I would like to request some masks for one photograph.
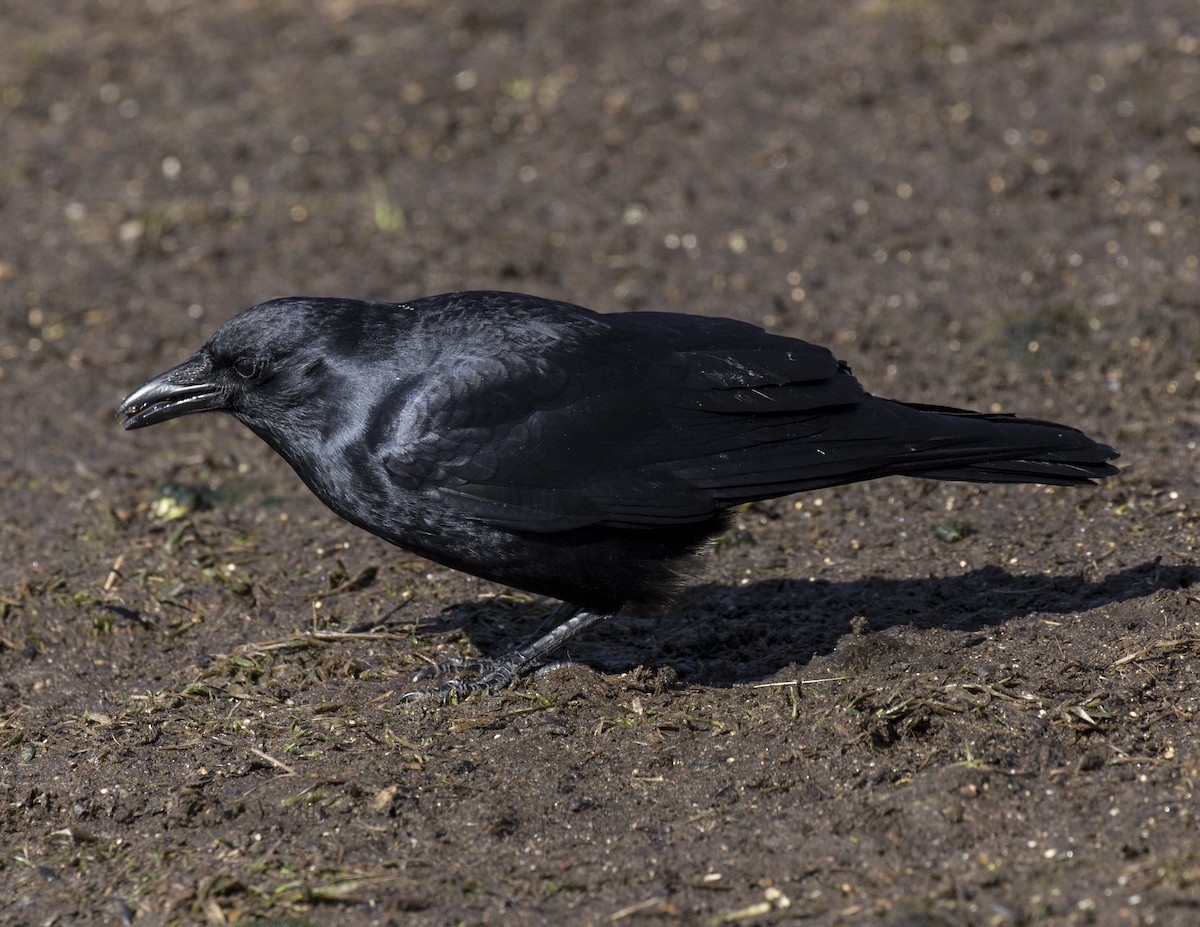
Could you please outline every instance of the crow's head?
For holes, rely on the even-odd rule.
[[[222,411],[232,414],[261,435],[286,422],[296,428],[299,419],[321,419],[325,400],[335,398],[333,367],[361,354],[365,318],[383,306],[342,300],[287,298],[260,304],[228,321],[190,359],[155,377],[128,395],[117,408],[126,429],[135,429],[197,412]]]

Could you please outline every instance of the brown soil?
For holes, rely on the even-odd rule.
[[[1200,15],[1193,0],[702,2],[249,0],[5,0],[0,58],[0,481],[0,924],[501,924],[1192,925],[1199,923],[1200,627],[1196,462],[1200,425]],[[518,289],[610,310],[651,308],[736,316],[832,346],[878,394],[1064,419],[1121,448],[1124,474],[1095,490],[968,486],[888,480],[748,508],[694,585],[661,621],[617,620],[572,648],[581,664],[451,707],[399,701],[415,669],[450,654],[495,653],[529,634],[549,606],[408,557],[327,514],[280,461],[234,421],[212,416],[125,435],[111,413],[125,391],[189,353],[225,318],[263,298],[301,293],[401,299],[464,287]],[[190,486],[169,521],[153,514],[163,483]]]

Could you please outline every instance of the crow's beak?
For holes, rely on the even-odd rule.
[[[158,423],[196,412],[221,410],[225,407],[226,391],[219,385],[213,382],[211,361],[204,354],[198,353],[188,360],[152,379],[128,395],[116,409],[117,415],[125,417],[124,428],[130,430]]]

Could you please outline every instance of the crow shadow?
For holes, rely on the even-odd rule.
[[[1077,613],[1147,596],[1159,590],[1183,589],[1200,582],[1200,567],[1162,564],[1157,559],[1124,569],[1092,582],[1075,575],[1015,575],[998,566],[987,566],[956,576],[898,579],[871,577],[847,581],[768,579],[736,587],[705,583],[687,589],[665,614],[654,616],[623,614],[588,630],[557,655],[562,659],[589,664],[606,673],[624,672],[638,666],[657,671],[668,667],[688,683],[724,686],[760,681],[793,664],[805,664],[818,656],[832,653],[840,640],[865,620],[868,640],[890,628],[940,629],[975,633],[1030,614],[1049,615]],[[484,656],[498,657],[540,631],[552,603],[497,599],[450,607],[427,630],[461,629]]]

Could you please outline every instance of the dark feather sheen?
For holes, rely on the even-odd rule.
[[[741,503],[889,475],[986,482],[1085,484],[1113,474],[1116,451],[1063,424],[885,400],[870,395],[827,349],[731,320],[662,313],[600,315],[576,306],[517,294],[484,292],[447,294],[401,304],[335,299],[290,298],[261,304],[228,321],[191,359],[132,393],[120,407],[132,428],[195,411],[222,410],[232,413],[270,444],[332,510],[376,535],[451,567],[607,614],[624,605],[658,608],[676,591],[688,561],[725,523],[727,509]]]

